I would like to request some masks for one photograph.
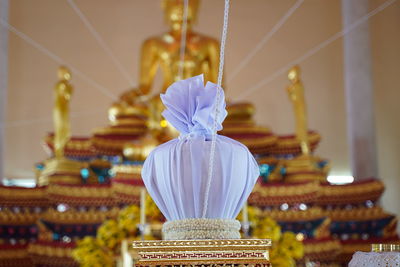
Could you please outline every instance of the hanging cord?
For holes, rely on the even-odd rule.
[[[182,80],[183,79],[184,69],[184,62],[186,45],[187,35],[187,24],[188,12],[189,0],[184,0],[183,13],[183,21],[181,31],[181,36],[180,53],[179,72],[178,71],[179,79]]]
[[[288,69],[295,65],[300,63],[312,56],[327,46],[341,37],[347,34],[353,30],[361,24],[367,21],[371,17],[377,14],[398,0],[389,0],[384,3],[372,11],[362,17],[341,31],[338,32],[326,40],[309,50],[304,54],[276,71],[271,75],[265,78],[255,85],[244,91],[240,95],[235,98],[236,102],[242,100],[258,90],[272,81],[279,76],[286,73]]]
[[[33,125],[40,124],[54,123],[53,122],[53,118],[49,116],[50,117],[45,117],[32,119],[28,120],[21,120],[3,123],[0,123],[0,129],[4,128],[5,129],[14,128]],[[98,109],[96,110],[92,110],[76,112],[71,112],[70,115],[70,119],[83,119],[93,117],[91,116],[99,114],[103,114],[105,113],[104,109]]]
[[[114,100],[114,101],[118,99],[112,92],[111,90],[106,88],[107,87],[102,86],[90,78],[82,72],[67,62],[63,59],[53,53],[43,46],[38,43],[28,36],[22,32],[18,30],[7,22],[1,19],[0,20],[0,24],[5,27],[12,32],[32,46],[39,50],[41,52],[49,57],[59,64],[62,65],[66,65],[72,70],[73,74],[85,81],[92,86],[100,91],[101,93]]]
[[[230,74],[228,79],[228,83],[233,80],[250,61],[265,45],[272,37],[286,22],[291,16],[301,5],[304,1],[305,0],[298,0],[273,27],[262,39],[255,47],[238,65]]]
[[[254,86],[245,91],[235,99],[239,100],[244,98],[256,91],[270,82],[280,75],[286,73],[288,69],[294,65],[299,63],[314,55],[316,53],[328,45],[344,35],[350,32],[359,25],[380,12],[398,0],[388,0],[380,6],[356,21],[348,27],[332,36],[328,39],[313,48],[300,57],[281,68]],[[29,44],[33,46],[43,53],[51,58],[59,64],[63,64],[64,60],[60,58],[33,40],[0,18],[0,24],[24,40]],[[46,117],[29,120],[23,120],[15,121],[12,123],[4,123],[0,125],[1,128],[16,127],[21,127],[27,125],[41,123],[52,120],[52,118]],[[108,96],[111,98],[116,99],[116,97],[112,94],[110,90],[98,84],[87,76],[83,77],[83,73],[72,67],[71,70],[80,74],[76,75],[79,76],[94,87],[100,90],[103,94]],[[75,114],[78,119],[79,112]],[[93,110],[94,115],[97,111]],[[91,114],[91,111],[87,112]]]
[[[222,35],[221,39],[219,68],[217,86],[217,95],[214,107],[214,121],[212,131],[212,136],[209,161],[208,177],[205,192],[204,204],[202,214],[202,218],[205,218],[207,212],[208,206],[208,201],[212,178],[213,177],[214,165],[216,142],[217,133],[216,132],[218,123],[218,119],[220,111],[219,108],[219,104],[221,100],[221,92],[222,88],[221,87],[223,74],[224,64],[224,60],[225,48],[228,26],[229,10],[230,0],[225,0],[224,15]]]
[[[103,39],[86,17],[73,0],[67,0],[68,3],[82,21],[86,27],[101,47],[105,52],[111,59],[114,64],[131,86],[135,85],[133,79],[132,81],[131,76],[122,65],[121,63],[115,56],[109,47],[105,42]]]

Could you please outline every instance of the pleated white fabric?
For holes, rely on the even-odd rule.
[[[205,87],[202,75],[175,83],[169,87],[165,95],[160,96],[167,109],[163,112],[164,117],[176,128],[181,132],[181,136],[155,148],[145,161],[142,171],[142,177],[148,191],[161,211],[168,220],[178,220],[190,218],[201,218],[204,204],[205,191],[208,175],[208,168],[211,144],[212,126],[214,122],[213,109],[216,100],[217,86],[209,82]],[[237,216],[252,190],[259,175],[258,165],[254,158],[245,146],[238,142],[229,138],[217,135],[216,142],[214,169],[209,196],[206,218],[235,219]],[[222,91],[221,104],[221,118],[218,118],[218,130],[222,129],[222,122],[226,116],[225,103]]]

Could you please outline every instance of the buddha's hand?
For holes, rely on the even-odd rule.
[[[121,102],[125,103],[126,104],[131,105],[135,103],[138,96],[142,95],[139,89],[137,88],[133,88],[129,90],[128,91],[123,93],[120,97]]]
[[[139,86],[139,88],[133,88],[128,91],[124,93],[120,96],[121,102],[122,102],[129,105],[135,104],[134,103],[143,101],[143,99],[147,99],[146,96],[148,95],[149,91],[147,87],[143,86]]]

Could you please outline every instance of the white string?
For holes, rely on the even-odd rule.
[[[188,12],[189,0],[184,0],[183,15],[183,20],[181,32],[181,37],[180,54],[180,58],[179,71],[178,76],[179,74],[179,79],[183,79],[184,65],[184,61],[186,45],[187,33],[187,24]]]
[[[218,119],[220,111],[219,108],[219,104],[221,100],[221,92],[222,88],[221,87],[223,74],[224,64],[224,57],[226,40],[228,27],[229,9],[230,0],[225,0],[225,1],[223,27],[221,40],[220,51],[220,57],[218,77],[217,88],[217,95],[214,108],[214,122],[212,130],[212,136],[210,152],[208,174],[206,187],[205,192],[204,205],[203,207],[202,218],[205,218],[208,206],[209,190],[210,192],[211,182],[213,175],[214,163],[216,143]]]
[[[103,39],[95,29],[92,24],[91,24],[87,18],[75,3],[73,0],[67,0],[68,3],[82,21],[86,27],[96,40],[102,48],[111,59],[114,64],[121,73],[128,81],[131,86],[135,85],[133,80],[131,79],[131,75],[127,72],[120,62],[115,56]]]
[[[41,117],[43,118],[39,118],[27,120],[21,120],[5,123],[0,123],[0,128],[4,129],[13,128],[31,125],[36,124],[53,122],[53,118],[51,117]],[[70,113],[70,117],[71,119],[78,118],[82,118],[87,116],[91,116],[95,114],[105,113],[104,109],[100,110],[85,111],[79,112],[72,112]]]
[[[56,55],[43,46],[38,43],[28,36],[11,25],[7,22],[0,18],[0,24],[5,27],[9,30],[28,43],[37,49],[41,52],[49,57],[59,64],[62,65],[67,65],[76,76],[79,77],[100,91],[101,93],[114,100],[118,99],[112,92],[112,91],[103,86],[102,86],[93,80],[73,66],[65,61],[65,60]]]
[[[289,68],[307,59],[315,54],[319,51],[338,39],[343,36],[350,32],[373,16],[380,12],[398,0],[389,0],[384,3],[375,9],[354,22],[343,30],[338,32],[326,40],[314,47],[298,58],[288,63],[288,64],[274,72],[273,74],[267,77],[258,83],[254,86],[243,92],[236,98],[236,102],[242,100],[258,90],[272,81],[279,76],[286,73]]]
[[[328,45],[342,36],[348,33],[356,27],[370,18],[383,10],[395,2],[397,0],[389,0],[380,6],[359,19],[349,26],[313,48],[303,55],[280,69],[254,86],[247,90],[237,97],[238,100],[244,98],[253,93],[273,80],[280,75],[286,73],[289,68],[294,65],[297,64],[310,57]],[[65,61],[48,50],[0,18],[0,24],[21,38],[34,47],[60,64],[64,64]],[[31,120],[21,120],[10,123],[4,123],[0,125],[0,128],[19,127],[29,124],[40,123],[53,120],[50,118],[38,118]],[[76,74],[99,90],[104,94],[114,99],[116,98],[110,91],[110,90],[98,84],[85,75],[74,67],[70,67]],[[82,113],[76,112],[76,117]],[[93,111],[95,114],[97,111]]]
[[[233,80],[236,76],[251,60],[265,45],[272,37],[286,22],[291,16],[301,5],[304,1],[305,0],[298,0],[273,27],[262,39],[255,47],[240,63],[230,74],[228,79],[228,83]]]

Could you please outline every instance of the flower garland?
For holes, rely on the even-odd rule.
[[[110,267],[115,266],[115,256],[119,254],[121,242],[124,238],[139,239],[139,231],[138,226],[140,219],[140,208],[136,205],[131,205],[121,210],[116,219],[108,219],[98,228],[96,237],[85,237],[77,242],[77,246],[73,251],[73,257],[79,263],[81,267],[91,267],[95,266],[104,267]],[[160,212],[150,197],[149,196],[146,200],[147,211],[145,216],[151,218],[151,220],[159,220],[163,217]],[[150,235],[145,235],[145,239],[150,240],[155,238]]]
[[[303,244],[297,237],[295,233],[291,232],[286,232],[282,233],[281,228],[278,223],[269,217],[256,217],[256,220],[254,220],[254,226],[253,237],[260,238],[270,238],[272,241],[272,248],[270,252],[270,259],[272,266],[277,267],[295,267],[296,263],[295,260],[299,260],[303,258],[304,254],[304,248]]]

